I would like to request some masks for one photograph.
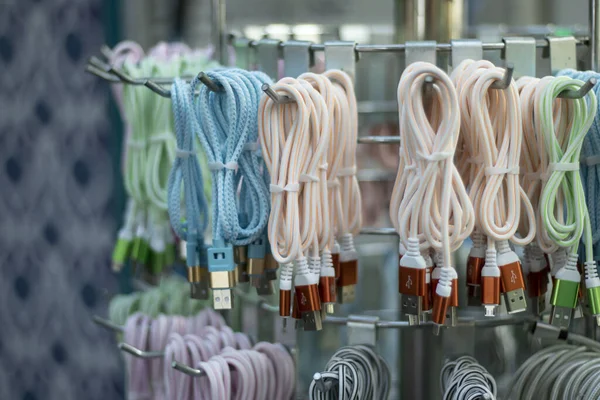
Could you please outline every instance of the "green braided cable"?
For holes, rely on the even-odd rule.
[[[565,77],[557,77],[547,85],[542,95],[539,108],[544,135],[544,140],[551,168],[548,178],[540,199],[540,208],[544,226],[549,236],[559,247],[570,248],[570,253],[577,253],[579,242],[585,228],[585,242],[591,244],[592,236],[582,183],[578,169],[561,170],[561,165],[578,165],[583,141],[594,119],[597,106],[596,95],[590,91],[583,99],[563,100],[568,102],[568,111],[571,123],[567,132],[556,132],[552,114],[555,100],[562,91],[569,90],[578,90],[585,82]],[[557,219],[555,210],[557,198],[560,194],[565,203],[565,222],[561,222]],[[586,246],[586,260],[593,260],[593,246]],[[552,171],[553,164],[556,169]],[[559,208],[558,212],[563,213]]]

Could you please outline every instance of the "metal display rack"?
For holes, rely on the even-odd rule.
[[[588,37],[548,37],[544,39],[506,37],[500,42],[483,43],[477,40],[454,40],[449,43],[437,43],[432,41],[410,42],[398,44],[360,44],[344,41],[318,43],[264,39],[256,41],[228,35],[225,23],[225,0],[211,0],[216,58],[223,64],[227,64],[228,47],[233,47],[236,55],[236,66],[247,69],[256,68],[266,73],[274,79],[278,78],[280,61],[284,60],[284,76],[296,76],[310,69],[317,52],[324,52],[326,67],[344,70],[355,77],[355,65],[362,55],[378,53],[403,54],[407,64],[416,61],[429,61],[435,63],[439,53],[449,54],[452,66],[467,58],[483,58],[483,51],[499,51],[507,66],[505,78],[496,85],[498,89],[506,88],[513,76],[535,75],[535,63],[541,48],[542,57],[549,58],[551,72],[566,68],[577,68],[577,48],[587,47],[589,54],[584,64],[596,71],[600,65],[600,0],[590,0],[590,32]],[[376,344],[378,332],[385,330],[399,330],[415,336],[406,336],[407,345],[426,347],[429,339],[417,336],[428,324],[410,326],[406,321],[381,319],[375,316],[359,315],[350,315],[346,317],[328,316],[322,321],[326,325],[346,326],[348,343]],[[111,83],[144,86],[163,97],[170,97],[169,86],[175,78],[132,78],[123,71],[110,65],[98,57],[92,57],[86,67],[87,71]],[[487,319],[459,316],[458,327],[492,327],[516,325],[536,324],[536,318],[528,315]],[[359,113],[365,114],[397,111],[396,102],[368,101],[358,103]],[[240,290],[235,294],[243,298],[245,303],[269,313],[277,313],[278,307],[260,299],[250,298]],[[400,136],[362,136],[357,139],[359,144],[400,144]],[[164,356],[162,352],[146,352],[121,342],[118,348],[134,356],[147,359]],[[361,231],[361,235],[397,235],[393,228],[365,227]],[[591,79],[580,90],[563,93],[562,97],[575,98],[583,96],[597,83]],[[191,376],[203,376],[203,371],[173,361],[172,367]],[[391,180],[388,173],[366,173],[358,177],[362,181]],[[123,327],[96,316],[94,322],[114,332],[123,332]],[[214,92],[221,89],[201,71],[197,78]],[[262,90],[280,104],[287,100],[278,96],[267,84]],[[425,353],[412,349],[412,356],[425,358]],[[426,369],[415,366],[413,375],[418,376]],[[182,76],[180,79],[191,80],[197,76]],[[415,380],[414,385],[424,385]]]

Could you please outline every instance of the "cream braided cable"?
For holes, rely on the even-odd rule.
[[[400,105],[401,139],[402,146],[401,161],[404,165],[397,178],[392,200],[392,204],[400,204],[391,214],[398,215],[396,222],[401,240],[407,249],[409,238],[415,238],[419,240],[421,250],[432,248],[444,251],[444,262],[450,264],[451,252],[459,247],[472,230],[474,222],[472,206],[457,170],[452,160],[459,135],[459,116],[458,103],[455,90],[448,76],[431,63],[412,63],[403,73],[398,89],[398,101]],[[433,109],[438,111],[430,112],[433,121],[428,119],[423,104],[422,90],[426,77],[432,75],[435,80]]]
[[[321,110],[320,114],[321,121],[316,121],[318,129],[311,134],[311,146],[313,151],[310,169],[303,177],[312,186],[312,204],[307,202],[312,209],[306,209],[309,224],[316,225],[315,237],[313,245],[308,257],[309,267],[313,276],[319,280],[320,286],[324,285],[327,287],[320,287],[321,294],[331,293],[330,284],[335,283],[327,279],[323,282],[320,275],[335,277],[335,272],[332,267],[331,252],[333,245],[333,226],[331,216],[333,209],[330,209],[327,178],[329,149],[333,136],[335,108],[339,108],[335,93],[335,89],[331,81],[325,76],[312,73],[304,73],[298,79],[308,82],[320,94],[321,98],[317,98],[315,103]],[[323,302],[331,303],[330,299],[322,299]],[[314,170],[315,166],[318,171]]]
[[[305,172],[306,180],[313,181],[316,177],[316,184],[314,190],[317,200],[316,206],[317,216],[311,222],[316,225],[316,232],[319,252],[321,252],[329,245],[332,230],[330,214],[329,199],[327,183],[328,169],[329,169],[328,162],[329,158],[334,126],[333,121],[335,109],[338,104],[332,82],[324,76],[312,73],[304,73],[298,78],[304,80],[312,85],[319,93],[321,98],[315,98],[315,104],[321,108],[320,115],[320,121],[315,121],[317,130],[311,135],[311,143],[313,151],[311,162],[308,172]]]
[[[288,96],[295,101],[289,104],[277,105],[267,96],[262,97],[259,108],[259,136],[263,156],[271,178],[271,212],[269,217],[268,232],[272,253],[277,262],[284,265],[292,263],[301,253],[301,242],[299,214],[299,181],[302,170],[301,158],[308,151],[309,139],[309,125],[310,111],[305,101],[309,96],[305,88],[300,85],[277,83],[271,88],[281,95]]]
[[[398,97],[402,150],[401,158],[405,163],[405,168],[398,172],[407,176],[397,178],[398,185],[394,193],[401,201],[395,199],[392,204],[399,204],[397,225],[400,238],[407,251],[400,261],[400,292],[409,298],[417,296],[421,299],[428,294],[424,288],[426,263],[420,252],[431,247],[442,254],[443,265],[439,265],[440,278],[435,290],[433,316],[437,328],[445,322],[447,308],[457,306],[451,297],[457,290],[457,274],[452,265],[452,251],[458,248],[471,232],[474,226],[473,208],[460,176],[453,162],[454,153],[457,145],[460,126],[460,118],[457,94],[450,78],[440,69],[429,63],[420,62],[409,65],[402,75],[398,88]],[[423,101],[423,93],[428,76],[433,78],[431,109],[426,110]],[[412,283],[414,274],[416,282]]]
[[[461,116],[461,125],[459,142],[459,146],[457,151],[456,164],[465,185],[468,189],[472,201],[471,190],[472,185],[478,188],[484,176],[482,161],[479,151],[479,135],[473,129],[471,122],[471,110],[469,97],[465,91],[467,84],[467,80],[472,77],[472,71],[481,68],[493,68],[493,64],[486,60],[475,61],[471,60],[465,60],[456,67],[451,74],[451,78],[456,88],[458,97]],[[478,226],[478,222],[476,218],[476,226]]]
[[[344,89],[338,82],[333,82],[335,99],[332,117],[332,132],[330,136],[330,141],[328,149],[327,180],[329,203],[330,233],[328,246],[331,251],[334,246],[335,236],[340,234],[346,229],[340,224],[344,224],[340,186],[338,175],[342,162],[345,148],[349,136],[345,134],[350,128],[351,120],[344,117],[348,114],[344,111],[349,109],[348,98]]]
[[[314,277],[318,279],[320,268],[320,253],[325,247],[329,233],[327,182],[327,162],[326,158],[331,132],[330,116],[333,112],[333,87],[330,81],[323,76],[311,73],[306,73],[297,78],[300,83],[306,85],[312,101],[311,107],[310,132],[310,151],[305,159],[303,171],[300,180],[303,184],[301,210],[300,208],[302,231],[309,231],[311,236],[303,236],[303,252],[308,255],[309,267]]]
[[[474,199],[475,207],[479,210],[478,215],[481,228],[488,238],[496,241],[509,240],[516,244],[525,245],[532,241],[535,234],[535,218],[533,208],[519,182],[519,162],[521,154],[522,126],[521,112],[516,84],[512,81],[506,90],[489,90],[492,83],[503,78],[505,71],[501,68],[488,68],[466,69],[471,75],[465,85],[463,94],[470,97],[471,121],[473,132],[480,132],[479,150],[483,156],[485,183],[482,191],[477,193]],[[521,216],[521,200],[525,207],[530,229],[527,236],[520,238],[515,236]]]
[[[346,143],[343,149],[342,165],[338,172],[338,177],[340,184],[343,218],[346,224],[345,229],[340,236],[347,234],[357,235],[362,227],[361,196],[358,181],[356,174],[356,154],[358,134],[358,119],[357,106],[353,83],[349,75],[340,70],[327,70],[324,75],[340,85],[344,90],[348,103],[348,109],[341,109],[349,124],[345,133],[346,139]]]

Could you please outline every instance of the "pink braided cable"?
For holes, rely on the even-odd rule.
[[[143,360],[125,353],[125,359],[127,374],[127,384],[128,399],[133,400],[151,399],[152,396],[150,388],[148,364]],[[148,334],[149,330],[150,318],[137,312],[128,318],[125,325],[124,336],[124,341],[140,349],[147,350]]]

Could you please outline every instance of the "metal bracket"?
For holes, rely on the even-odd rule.
[[[469,59],[475,60],[475,61],[483,59],[483,49],[481,40],[471,39],[456,39],[451,41],[451,46],[452,50],[451,57],[451,62],[452,68],[456,68],[462,61]]]
[[[407,41],[406,44],[405,58],[407,66],[415,62],[423,61],[424,62],[428,62],[434,65],[437,65],[436,41]]]
[[[233,46],[235,51],[235,67],[248,70],[251,67],[253,60],[251,60],[251,55],[250,40],[246,38],[235,38],[233,42]]]
[[[327,69],[339,69],[349,74],[353,80],[356,80],[356,74],[355,65],[358,60],[358,54],[355,50],[356,46],[356,42],[346,41],[329,41],[324,43],[325,64]]]
[[[506,61],[508,63],[512,63],[514,67],[513,77],[517,79],[523,76],[536,76],[536,40],[532,37],[507,37],[503,39],[505,46],[502,56]]]
[[[311,42],[307,41],[298,41],[292,40],[284,43],[283,49],[284,69],[284,76],[295,78],[304,73],[309,71],[310,67],[314,64],[312,54],[310,50]]]
[[[554,75],[562,69],[577,69],[576,48],[576,41],[574,37],[570,36],[568,37],[547,37],[548,45],[548,53],[544,55],[550,58],[551,75]]]
[[[375,316],[361,315],[350,315],[348,318],[347,327],[348,341],[348,345],[355,345],[362,344],[375,346],[377,342],[377,322],[379,321],[379,317]]]
[[[258,69],[266,74],[276,82],[279,78],[280,41],[273,39],[260,39],[257,44],[257,59]]]

